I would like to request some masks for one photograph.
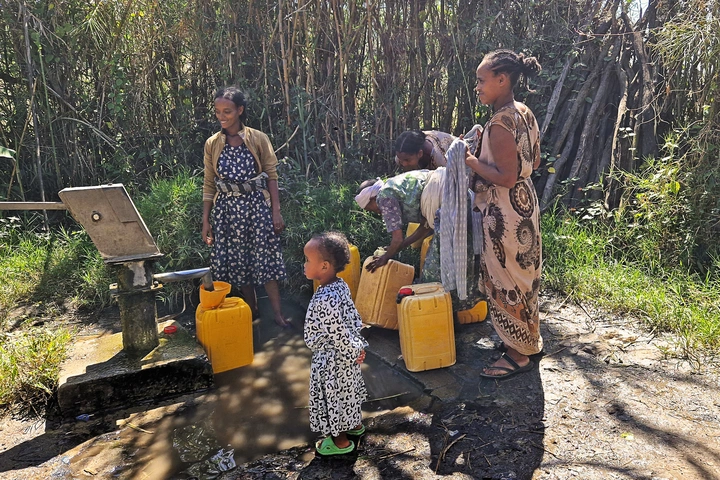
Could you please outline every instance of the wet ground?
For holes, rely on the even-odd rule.
[[[141,406],[104,415],[93,416],[87,421],[48,421],[43,435],[0,454],[0,471],[7,471],[8,478],[73,478],[85,476],[134,479],[211,478],[211,472],[226,469],[233,465],[254,460],[263,455],[314,442],[317,436],[310,431],[307,408],[309,370],[311,353],[304,343],[301,330],[305,312],[297,302],[286,302],[283,312],[293,320],[294,328],[282,330],[270,320],[256,320],[254,326],[255,357],[251,365],[215,375],[215,388],[201,394],[184,396],[162,406]],[[376,357],[370,356],[362,367],[370,398],[363,407],[366,418],[387,412],[398,406],[411,404],[423,396],[419,384],[393,370]],[[22,470],[57,456],[58,467],[41,471]],[[178,320],[192,328],[192,315],[184,315]],[[55,439],[58,445],[47,448]]]
[[[498,355],[490,324],[456,325],[457,364],[449,368],[415,373],[407,372],[401,359],[397,332],[374,328],[365,330],[370,346],[364,373],[374,400],[364,405],[368,431],[354,455],[330,459],[315,458],[306,410],[309,355],[300,335],[302,307],[293,313],[297,330],[261,329],[256,343],[263,345],[252,366],[218,376],[214,390],[181,398],[162,406],[140,406],[86,422],[58,423],[4,420],[0,429],[0,478],[118,478],[321,479],[412,479],[421,478],[540,479],[720,479],[720,387],[717,359],[698,352],[694,359],[680,358],[682,343],[674,337],[645,331],[636,320],[621,318],[546,294],[543,298],[542,332],[546,342],[544,355],[535,357],[536,369],[505,381],[481,380],[476,373]]]

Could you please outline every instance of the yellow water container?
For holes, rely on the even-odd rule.
[[[367,265],[372,261],[374,257],[368,257],[362,267],[357,296],[355,303],[363,323],[397,330],[397,307],[396,302],[398,290],[403,286],[412,282],[414,275],[414,267],[394,260],[389,260],[387,264],[371,272],[366,269]]]
[[[225,299],[225,298],[230,292],[231,288],[231,284],[221,281],[213,281],[214,291],[207,291],[201,284],[199,293],[200,303],[204,308],[209,309],[218,307]]]
[[[244,300],[238,297],[228,297],[215,309],[206,309],[200,304],[196,311],[196,332],[198,340],[204,348],[213,368],[214,374],[251,364],[254,358],[253,345],[252,313],[250,308]]]
[[[420,225],[419,223],[409,222],[408,225],[406,232],[406,238],[416,231],[419,227]],[[410,245],[412,248],[416,249],[421,248],[423,241],[424,240],[420,239]]]
[[[350,262],[343,271],[339,272],[337,276],[343,279],[347,284],[350,290],[352,299],[355,300],[357,295],[361,272],[361,264],[359,250],[355,245],[349,244],[350,256]],[[316,291],[319,286],[319,282],[315,279],[313,282],[313,291]]]
[[[420,257],[419,276],[421,275],[424,266],[425,260],[433,235],[430,235],[423,240],[421,248]]]
[[[477,323],[485,320],[487,316],[487,302],[484,300],[478,302],[475,306],[470,309],[457,312],[458,322],[461,324]]]
[[[397,308],[401,351],[408,371],[414,372],[447,367],[456,363],[455,342],[452,311],[452,301],[449,293],[445,291],[441,283],[427,283],[404,286],[403,289],[412,290],[412,295],[403,297]]]

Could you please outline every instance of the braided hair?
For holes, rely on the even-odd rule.
[[[527,57],[522,53],[518,54],[510,50],[496,50],[489,53],[483,58],[483,62],[487,62],[489,69],[496,75],[502,73],[508,74],[511,82],[511,86],[514,88],[518,81],[522,73],[526,78],[535,76],[543,69],[534,56]]]
[[[395,144],[395,152],[414,154],[423,149],[426,138],[425,133],[419,130],[409,130],[401,133],[397,138]]]
[[[240,122],[243,126],[247,117],[247,100],[242,91],[232,85],[227,87],[222,87],[217,90],[215,94],[214,99],[222,98],[230,100],[238,107],[244,107],[242,112],[239,117]]]
[[[350,254],[348,241],[343,233],[335,231],[329,231],[313,236],[312,239],[316,241],[318,246],[318,250],[323,260],[329,262],[333,267],[336,273],[344,270],[346,265],[350,263]]]

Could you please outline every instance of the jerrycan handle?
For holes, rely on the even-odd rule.
[[[442,289],[442,285],[437,283],[432,283],[430,284],[419,284],[413,287],[413,294],[424,294],[436,292]]]

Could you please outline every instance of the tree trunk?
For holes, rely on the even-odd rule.
[[[617,206],[617,190],[619,186],[613,176],[613,174],[617,167],[618,147],[618,137],[620,128],[627,111],[628,89],[628,79],[622,67],[622,61],[618,61],[615,66],[615,71],[620,87],[620,100],[612,136],[612,143],[608,169],[606,177],[608,180],[606,188],[605,205],[607,209],[611,209]]]
[[[599,87],[585,121],[585,125],[581,137],[575,160],[570,170],[569,179],[578,178],[573,183],[569,198],[572,198],[572,205],[577,207],[579,196],[576,189],[585,185],[590,164],[594,156],[591,147],[597,131],[598,117],[602,107],[604,107],[609,87],[609,80],[612,69],[606,68],[603,71]],[[621,38],[617,37],[610,57],[610,61],[615,61],[619,52],[621,44]],[[606,59],[602,57],[597,61],[601,64],[606,64]]]
[[[654,92],[653,81],[649,61],[642,36],[640,31],[634,29],[630,20],[624,11],[622,17],[627,26],[632,32],[632,43],[640,68],[642,79],[641,109],[639,116],[640,130],[639,128],[640,138],[638,142],[640,151],[638,153],[642,156],[654,156],[658,154],[657,141],[655,136],[656,130],[655,121]]]

